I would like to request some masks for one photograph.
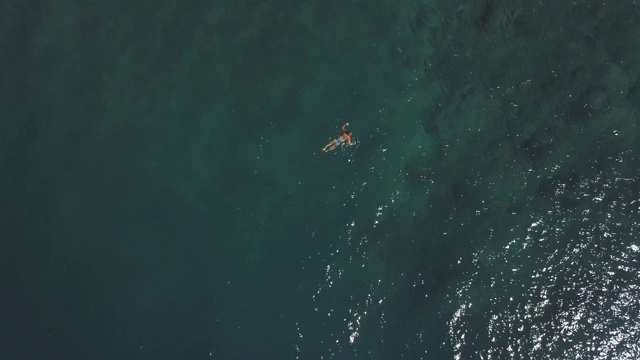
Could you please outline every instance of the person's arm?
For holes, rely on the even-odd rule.
[[[355,145],[356,143],[354,141],[352,142],[350,135],[347,139],[348,144],[351,146]]]
[[[348,122],[346,123],[342,126],[343,133],[345,130],[346,132],[346,127],[350,125],[349,124]]]

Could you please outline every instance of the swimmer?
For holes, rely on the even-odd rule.
[[[321,151],[328,152],[334,150],[340,145],[347,143],[350,146],[357,144],[351,140],[351,132],[345,129],[349,126],[348,122],[341,127],[343,132],[340,136],[335,139],[331,140]]]

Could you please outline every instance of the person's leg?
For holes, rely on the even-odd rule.
[[[337,141],[335,140],[333,140],[327,144],[323,149],[323,151],[329,151],[334,150],[337,145]]]

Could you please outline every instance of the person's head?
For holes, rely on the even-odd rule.
[[[345,133],[348,137],[349,136],[351,135],[351,131],[345,131]]]

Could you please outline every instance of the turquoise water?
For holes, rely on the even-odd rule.
[[[638,359],[640,303],[639,176],[638,116],[640,97],[639,8],[632,0],[615,2],[487,1],[312,1],[88,2],[8,1],[0,4],[0,92],[0,358],[19,359]],[[349,121],[356,145],[325,154],[320,150]]]

